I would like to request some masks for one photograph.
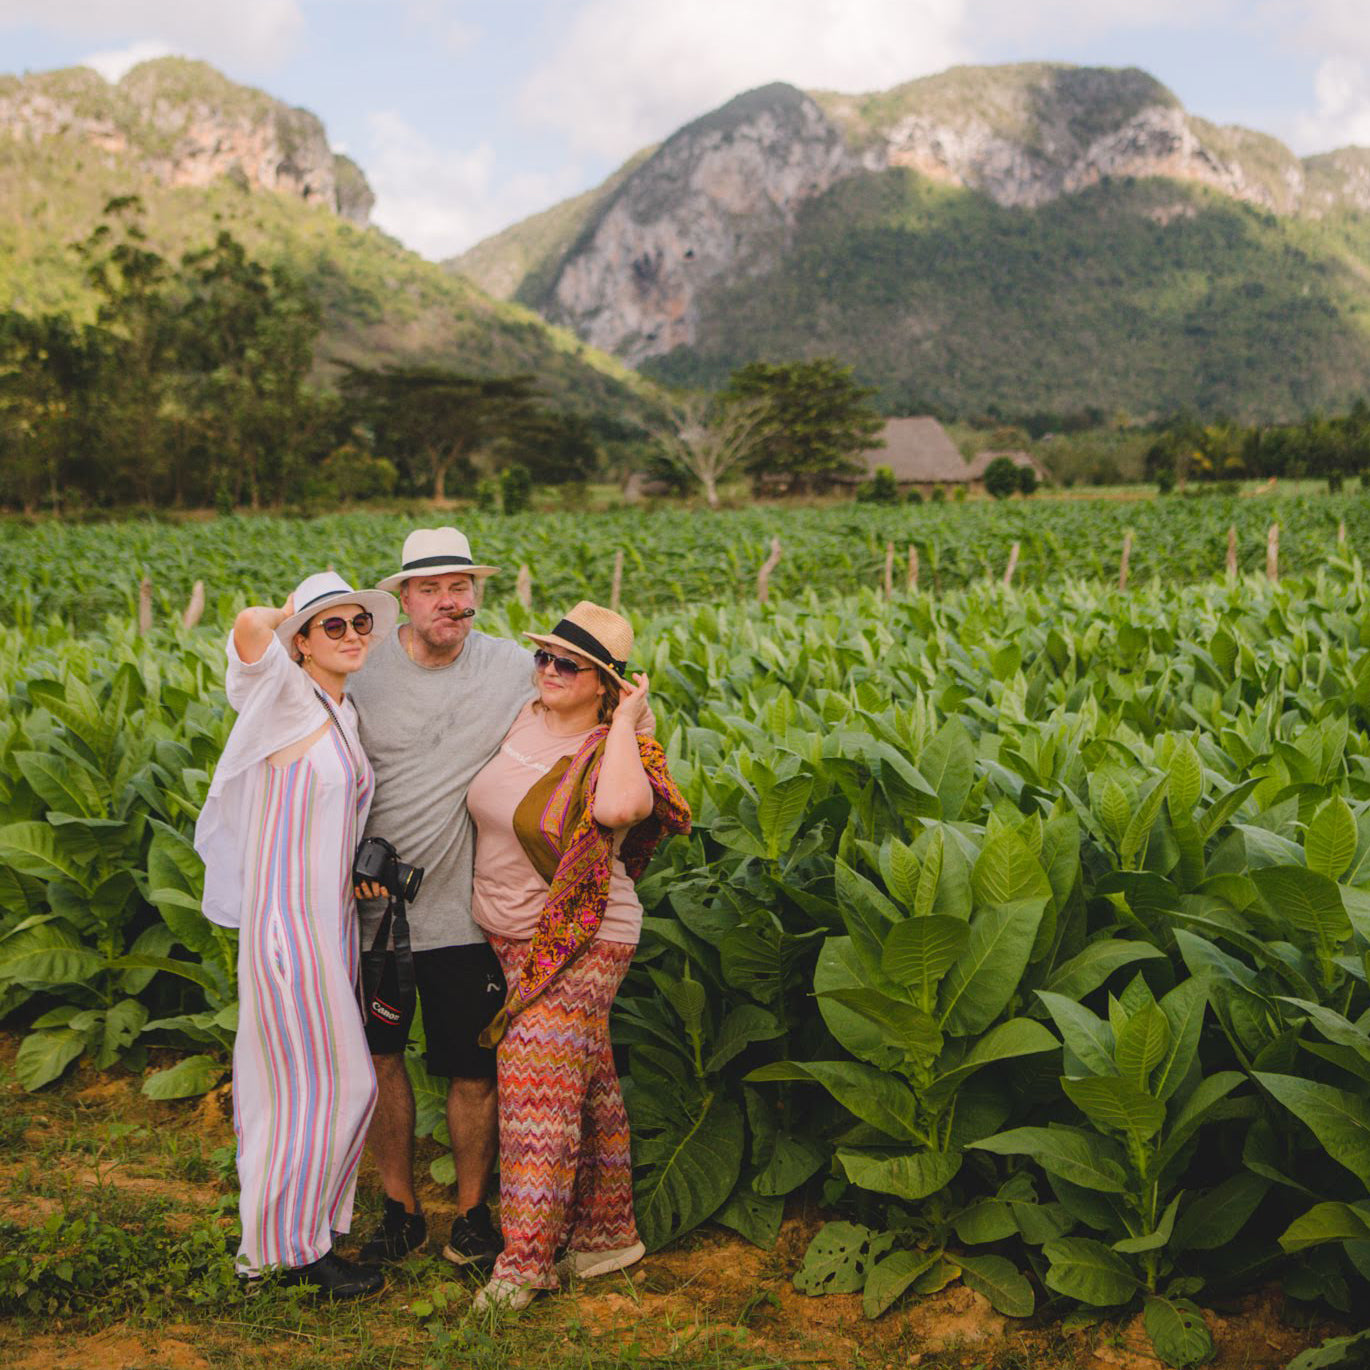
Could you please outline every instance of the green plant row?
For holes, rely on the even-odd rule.
[[[1312,576],[1114,590],[1077,581],[1013,591],[989,582],[939,596],[831,598],[815,589],[785,605],[711,605],[642,622],[640,657],[659,700],[660,735],[697,818],[694,834],[666,845],[640,888],[648,913],[640,955],[619,1002],[614,1030],[628,1052],[640,1230],[652,1248],[711,1218],[764,1245],[775,1242],[787,1196],[807,1186],[831,1213],[794,1277],[806,1293],[859,1292],[869,1315],[961,1279],[1010,1316],[1077,1307],[1097,1316],[1137,1308],[1169,1364],[1198,1364],[1212,1352],[1202,1301],[1278,1278],[1287,1295],[1349,1312],[1363,1305],[1370,1255],[1370,590],[1359,562],[1334,558]],[[144,638],[118,619],[84,640],[58,622],[0,630],[0,681],[11,704],[0,726],[0,1012],[30,1027],[15,1068],[30,1089],[54,1079],[78,1056],[141,1068],[149,1044],[177,1044],[191,1053],[144,1083],[154,1097],[190,1096],[222,1079],[234,1023],[233,942],[198,914],[201,874],[188,837],[228,726],[219,629],[160,627]],[[519,605],[486,609],[486,627],[515,634],[530,618]]]
[[[778,535],[783,557],[770,578],[771,598],[801,595],[811,587],[827,597],[882,585],[888,542],[895,545],[894,584],[906,585],[908,546],[918,548],[920,586],[941,593],[1003,574],[1014,542],[1020,547],[1013,583],[1047,586],[1071,577],[1116,580],[1125,532],[1133,530],[1130,581],[1198,581],[1221,575],[1225,568],[1229,525],[1237,528],[1239,570],[1264,571],[1269,525],[1280,523],[1280,573],[1313,572],[1337,551],[1338,524],[1344,521],[1351,550],[1370,547],[1370,501],[1359,495],[1275,498],[1212,497],[1134,501],[978,501],[885,508],[854,504],[807,508],[754,508],[683,517],[678,509],[498,516],[466,510],[450,515],[469,535],[477,553],[505,570],[487,585],[492,604],[512,602],[518,566],[530,566],[534,606],[551,611],[584,597],[608,602],[616,550],[623,551],[622,603],[644,614],[755,597],[757,572]],[[135,616],[141,578],[151,581],[156,620],[180,619],[197,579],[207,586],[206,622],[226,625],[245,599],[280,598],[306,574],[330,564],[359,584],[372,584],[395,569],[401,542],[418,517],[361,513],[310,520],[234,517],[180,524],[157,523],[8,525],[0,545],[0,621],[24,626],[58,615],[83,632],[100,628],[107,614]]]

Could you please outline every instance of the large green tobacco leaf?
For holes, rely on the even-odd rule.
[[[880,1031],[885,1042],[896,1048],[907,1058],[928,1061],[936,1057],[942,1047],[943,1037],[934,1020],[923,1010],[901,1000],[894,999],[875,990],[863,988],[817,991],[822,997],[834,1000],[874,1024]]]
[[[1161,1127],[1165,1119],[1165,1106],[1124,1076],[1111,1075],[1062,1080],[1064,1092],[1096,1126],[1123,1133],[1139,1144],[1149,1140]]]
[[[1011,1317],[1030,1317],[1035,1308],[1035,1297],[1030,1282],[1010,1261],[1001,1256],[993,1255],[970,1256],[958,1255],[954,1259],[961,1268],[963,1280],[967,1286],[986,1297],[997,1312]]]
[[[21,1043],[15,1059],[15,1076],[26,1090],[33,1091],[58,1078],[72,1061],[79,1057],[86,1048],[86,1039],[84,1034],[69,1027],[31,1032]]]
[[[772,1249],[778,1237],[783,1216],[784,1202],[783,1197],[758,1195],[744,1183],[739,1186],[725,1204],[713,1214],[713,1221],[729,1228],[762,1249]]]
[[[920,1139],[920,1126],[916,1099],[907,1086],[889,1074],[855,1062],[797,1062],[781,1061],[754,1070],[744,1078],[750,1082],[809,1081],[822,1085],[851,1113],[892,1137],[910,1141]]]
[[[823,1225],[808,1247],[802,1265],[793,1278],[795,1289],[812,1296],[835,1293],[854,1293],[862,1290],[872,1266],[893,1244],[893,1234],[872,1232],[868,1227],[845,1222],[830,1222]]]
[[[955,718],[949,720],[931,740],[917,758],[919,772],[939,796],[943,820],[950,822],[959,819],[974,780],[975,756],[972,742],[963,724]]]
[[[1358,836],[1355,818],[1345,800],[1339,795],[1334,795],[1316,814],[1306,832],[1304,844],[1308,868],[1335,881],[1346,871],[1356,853]]]
[[[888,1155],[840,1148],[835,1155],[851,1182],[864,1189],[910,1201],[920,1200],[938,1192],[953,1180],[961,1168],[962,1158],[959,1153],[921,1152]]]
[[[1029,957],[1046,904],[1046,896],[983,910],[972,920],[969,943],[942,983],[938,1007],[940,1019],[946,1031],[956,1036],[983,1032],[1013,999]]]
[[[1057,1125],[1049,1128],[1033,1127],[1016,1128],[973,1143],[972,1147],[1005,1155],[1021,1155],[1030,1157],[1045,1171],[1082,1188],[1100,1192],[1121,1194],[1127,1192],[1127,1174],[1121,1149],[1112,1141],[1073,1127]]]
[[[8,865],[18,872],[46,879],[68,879],[84,888],[87,862],[80,858],[70,840],[62,842],[49,824],[34,822],[17,822],[0,828],[0,864]]]
[[[977,907],[1010,905],[1022,901],[1042,901],[1043,905],[1053,897],[1051,885],[1036,856],[1016,832],[1004,828],[986,843],[972,870],[972,889]]]
[[[1047,1009],[1061,1034],[1068,1054],[1067,1063],[1068,1074],[1079,1073],[1070,1067],[1070,1056],[1090,1072],[1100,1075],[1115,1074],[1118,1068],[1114,1060],[1114,1035],[1111,1026],[1083,1005],[1064,995],[1045,991],[1037,991],[1038,997]]]
[[[1171,1033],[1166,1015],[1158,1005],[1150,1003],[1132,1013],[1117,1034],[1114,1055],[1118,1070],[1140,1093],[1146,1091],[1153,1071],[1162,1060],[1171,1041]]]
[[[1013,1018],[997,1024],[976,1041],[959,1060],[950,1052],[939,1064],[939,1073],[925,1093],[929,1102],[936,1105],[958,1092],[969,1077],[986,1066],[996,1062],[1055,1050],[1059,1044],[1043,1025],[1027,1018]]]
[[[805,814],[813,787],[813,776],[806,774],[799,774],[782,781],[763,793],[757,803],[757,818],[766,847],[766,854],[773,861],[790,845]]]
[[[1342,940],[1350,934],[1350,923],[1336,882],[1325,875],[1300,866],[1270,866],[1250,871],[1250,876],[1272,913],[1293,928],[1312,937],[1329,957]]]
[[[1270,1188],[1270,1180],[1246,1170],[1241,1170],[1189,1202],[1176,1223],[1172,1243],[1174,1250],[1216,1250],[1234,1240],[1244,1225],[1256,1211]]]
[[[936,1251],[929,1252],[901,1249],[892,1252],[870,1269],[866,1277],[863,1293],[863,1312],[868,1319],[877,1318],[896,1302],[917,1280],[934,1266],[940,1258]]]
[[[1104,939],[1090,944],[1054,970],[1044,988],[1069,1000],[1079,1000],[1100,986],[1118,969],[1141,960],[1163,958],[1165,953],[1149,943],[1114,939]]]
[[[940,981],[966,947],[971,935],[970,925],[959,919],[943,915],[930,915],[908,919],[898,924],[888,933],[883,946],[881,968],[888,977],[908,991],[913,1001],[928,1013],[933,1009]]]
[[[202,1095],[215,1086],[223,1077],[225,1070],[223,1063],[208,1055],[194,1055],[185,1058],[173,1066],[150,1075],[143,1083],[143,1093],[152,1099],[165,1100],[178,1099]]]
[[[1139,1287],[1137,1279],[1124,1259],[1101,1242],[1091,1238],[1063,1237],[1046,1243],[1041,1250],[1050,1264],[1044,1279],[1049,1288],[1092,1306],[1108,1307],[1128,1302],[1136,1293]]]
[[[707,1219],[727,1199],[736,1182],[743,1157],[744,1131],[741,1109],[729,1099],[712,1092],[701,1099],[693,1110],[652,1108],[649,1115],[639,1111],[635,1119],[634,1165],[638,1175],[633,1194],[640,1237],[651,1251]],[[640,1131],[637,1125],[639,1117],[645,1121]]]
[[[1205,1363],[1215,1354],[1213,1340],[1200,1309],[1188,1299],[1151,1296],[1146,1299],[1143,1312],[1144,1324],[1157,1353],[1165,1363],[1180,1370]]]
[[[1370,1204],[1353,1205],[1339,1202],[1325,1202],[1315,1206],[1292,1223],[1280,1237],[1280,1243],[1285,1251],[1292,1253],[1330,1242],[1370,1241]]]
[[[1352,1172],[1365,1184],[1370,1185],[1370,1104],[1363,1095],[1354,1094],[1320,1082],[1282,1074],[1256,1072],[1254,1078],[1312,1130],[1331,1158]]]

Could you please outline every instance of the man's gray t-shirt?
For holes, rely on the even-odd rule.
[[[455,662],[433,670],[413,663],[394,632],[377,644],[362,670],[352,676],[346,689],[359,714],[361,740],[375,772],[375,791],[365,835],[383,837],[394,845],[402,861],[426,869],[420,894],[408,911],[414,950],[474,944],[485,939],[471,916],[474,832],[465,803],[473,776],[492,758],[523,705],[534,697],[532,653],[516,643],[472,630]],[[381,900],[362,905],[362,945],[369,948],[385,906]]]

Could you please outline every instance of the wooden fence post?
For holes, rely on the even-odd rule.
[[[910,543],[908,550],[907,590],[910,594],[917,591],[919,578],[919,559],[916,545]]]
[[[1010,585],[1019,559],[1020,545],[1016,540],[1011,547],[1008,562],[1003,575],[1002,583],[1006,587]]]
[[[144,576],[140,581],[137,622],[137,631],[139,636],[145,636],[151,631],[152,623],[152,586],[148,577]]]
[[[191,594],[183,614],[182,621],[183,627],[187,629],[195,627],[201,619],[205,605],[205,594],[203,581],[197,579],[194,583]]]
[[[1130,557],[1133,541],[1133,530],[1129,529],[1125,532],[1120,562],[1119,575],[1119,591],[1127,590],[1129,571]]]
[[[616,551],[609,606],[613,611],[618,612],[621,596],[621,589],[624,554],[621,548]]]
[[[1269,581],[1273,582],[1278,580],[1279,533],[1279,523],[1272,523],[1269,529],[1267,543],[1266,576]]]
[[[1237,552],[1237,537],[1235,524],[1229,526],[1227,547],[1226,572],[1229,579],[1235,579],[1238,573]]]
[[[887,601],[892,599],[893,591],[894,545],[893,541],[887,541],[883,587],[884,597]]]
[[[782,551],[779,537],[773,537],[770,552],[759,570],[757,580],[757,599],[759,604],[767,604],[769,595],[769,577],[781,559]]]
[[[532,604],[532,579],[530,569],[526,563],[520,565],[517,575],[516,584],[516,596],[525,609],[530,609]]]

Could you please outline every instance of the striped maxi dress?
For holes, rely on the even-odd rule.
[[[234,755],[236,776],[209,819],[208,843],[234,836],[240,849],[239,1021],[234,1053],[233,1090],[242,1229],[238,1268],[250,1276],[268,1267],[309,1265],[332,1249],[332,1233],[349,1231],[358,1167],[377,1093],[357,1000],[358,924],[351,880],[352,859],[371,799],[373,775],[356,735],[356,714],[347,700],[337,712],[346,736],[330,725],[298,760],[275,767],[264,758],[329,720],[309,680],[274,641],[261,662],[243,665],[230,643],[228,691],[247,737],[226,749],[221,768]],[[207,855],[206,911],[212,918],[211,861]]]

